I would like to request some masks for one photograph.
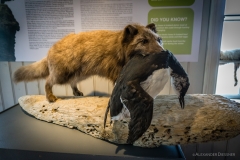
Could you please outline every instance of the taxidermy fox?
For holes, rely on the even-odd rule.
[[[240,49],[233,49],[235,50],[220,51],[220,59],[223,60],[240,60]],[[235,87],[238,83],[237,75],[237,71],[240,65],[240,63],[236,62],[234,62],[234,79],[235,83],[234,85]]]
[[[155,24],[148,24],[146,27],[138,24],[131,24],[126,26],[123,30],[118,31],[100,30],[86,32],[82,32],[78,34],[70,34],[58,41],[50,48],[46,57],[41,60],[27,66],[24,66],[18,69],[14,74],[14,82],[37,80],[36,79],[46,78],[46,82],[45,87],[46,97],[49,102],[53,102],[58,99],[53,95],[52,88],[54,84],[70,84],[75,96],[81,96],[84,94],[78,90],[77,85],[78,82],[87,78],[93,75],[98,75],[109,79],[114,83],[119,75],[123,67],[133,55],[138,54],[146,55],[148,54],[161,52],[163,50],[162,45],[162,41],[156,32]]]

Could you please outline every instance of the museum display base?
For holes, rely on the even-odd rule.
[[[189,94],[185,96],[185,108],[181,110],[179,101],[176,95],[159,95],[154,99],[153,112],[153,117],[150,125],[144,134],[133,143],[134,146],[152,148],[162,145],[170,145],[187,144],[209,142],[227,140],[240,134],[240,104],[219,95],[203,94]],[[100,97],[96,96],[88,97],[58,97],[57,101],[53,103],[49,103],[44,95],[27,95],[19,98],[18,101],[23,110],[37,119],[58,125],[64,126],[70,128],[74,128],[88,135],[117,144],[128,144],[126,143],[128,136],[128,126],[130,117],[127,117],[123,120],[115,121],[110,125],[110,113],[108,116],[105,129],[103,125],[105,113],[109,98],[110,97]]]
[[[32,117],[22,110],[20,106],[17,105],[1,113],[0,114],[0,159],[13,160],[39,159],[50,160],[59,159],[57,160],[76,159],[102,159],[106,160],[121,159],[125,158],[130,159],[137,159],[139,160],[144,159],[185,159],[182,151],[180,145],[170,146],[162,145],[156,148],[143,148],[130,145],[120,145],[107,142],[87,135],[77,130],[68,128],[38,120]]]

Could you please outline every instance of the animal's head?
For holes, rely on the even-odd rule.
[[[136,54],[140,54],[144,56],[150,54],[154,53],[158,53],[164,50],[163,46],[162,39],[157,33],[156,27],[154,23],[152,23],[145,26],[144,26],[137,24],[131,24],[125,27],[124,31],[123,32],[122,44],[124,48],[124,51],[126,60],[128,60],[133,56]]]

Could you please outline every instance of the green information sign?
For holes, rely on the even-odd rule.
[[[194,0],[148,0],[149,5],[153,7],[157,7],[170,6],[190,6],[196,1]]]
[[[191,54],[192,42],[193,28],[194,12],[192,9],[188,8],[174,8],[168,9],[170,8],[166,9],[153,9],[149,11],[148,16],[148,22],[151,23],[155,23],[157,27],[158,34],[162,37],[164,46],[165,49],[169,49],[170,50],[175,54],[180,54],[189,55]]]

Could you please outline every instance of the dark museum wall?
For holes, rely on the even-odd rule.
[[[181,63],[188,74],[191,81],[191,85],[188,92],[189,94],[202,93],[208,93],[213,94],[215,90],[218,61],[220,46],[221,32],[222,28],[223,16],[222,10],[217,9],[225,6],[225,0],[204,0],[201,37],[200,50],[198,62],[187,62]],[[2,61],[0,64],[0,112],[5,110],[18,103],[18,98],[24,95],[39,94],[45,94],[44,89],[45,80],[40,80],[27,83],[23,82],[16,84],[12,81],[12,76],[15,70],[22,66],[32,63],[33,62],[10,62]],[[227,141],[214,142],[197,144],[182,145],[182,148],[187,159],[206,160],[210,159],[223,160],[227,160],[240,159],[240,135]],[[113,88],[113,85],[107,80],[95,76],[79,83],[80,90],[86,95],[92,95],[96,96],[101,95],[110,95]],[[53,92],[59,96],[71,96],[72,92],[70,86],[54,86]],[[192,155],[198,153],[235,153],[235,156],[231,157],[232,156],[198,157]],[[160,94],[174,94],[169,80],[168,83]]]

